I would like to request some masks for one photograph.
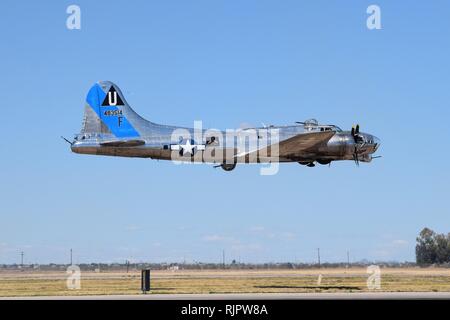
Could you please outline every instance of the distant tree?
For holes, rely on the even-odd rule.
[[[441,264],[450,262],[450,233],[446,235],[442,234],[437,234],[432,230],[428,228],[424,228],[420,233],[416,240],[417,241],[416,248],[416,260],[417,264],[421,265],[434,264],[434,263]]]
[[[444,234],[439,234],[435,236],[436,248],[436,262],[441,264],[444,263],[450,262],[450,235],[445,236]]]
[[[431,264],[436,262],[436,249],[435,236],[435,232],[428,228],[424,228],[416,239],[417,243],[416,246],[416,260],[417,264],[422,265]]]

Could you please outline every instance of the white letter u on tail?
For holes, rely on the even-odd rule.
[[[111,94],[112,92],[108,92],[108,101],[110,106],[116,106],[117,104],[117,92],[113,92],[114,95],[114,101],[112,101]]]

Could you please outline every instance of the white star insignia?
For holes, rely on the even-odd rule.
[[[181,151],[182,156],[184,156],[187,154],[193,155],[195,153],[194,149],[201,150],[205,150],[205,145],[201,145],[191,144],[191,142],[188,138],[185,143],[186,144],[171,145],[171,150]]]
[[[191,154],[192,156],[194,147],[195,146],[191,145],[189,138],[188,141],[187,139],[185,145],[180,145],[181,149],[182,147],[183,156],[187,153]]]

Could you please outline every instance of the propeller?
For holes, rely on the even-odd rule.
[[[359,135],[360,131],[360,127],[358,123],[355,128],[355,126],[352,126],[351,133],[352,137],[353,136],[355,143],[359,143],[360,141],[360,137]]]
[[[351,133],[352,136],[354,140],[355,144],[354,146],[353,159],[354,160],[356,165],[359,166],[359,148],[362,146],[363,142],[360,135],[359,136],[360,131],[360,127],[358,123],[355,128],[355,126],[352,126]]]
[[[353,155],[353,159],[355,162],[356,166],[359,166],[359,162],[358,149],[356,145],[355,146],[355,147]]]

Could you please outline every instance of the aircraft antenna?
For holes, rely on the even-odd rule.
[[[73,142],[72,142],[65,138],[66,137],[61,136],[61,138],[71,145],[73,145]]]

